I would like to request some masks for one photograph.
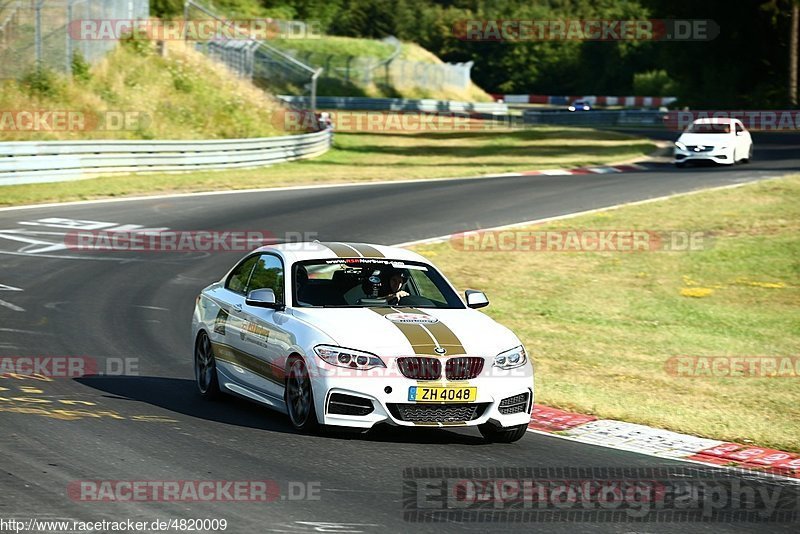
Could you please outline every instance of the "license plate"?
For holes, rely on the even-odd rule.
[[[477,397],[477,387],[438,387],[410,386],[408,394],[408,400],[415,402],[474,402]]]

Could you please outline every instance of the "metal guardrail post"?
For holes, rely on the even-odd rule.
[[[316,113],[317,105],[317,82],[319,77],[322,73],[323,69],[319,67],[312,76],[311,81],[311,109],[312,113]]]

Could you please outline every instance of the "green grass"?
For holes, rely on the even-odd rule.
[[[484,288],[493,302],[486,312],[515,331],[527,346],[536,366],[537,402],[555,407],[715,438],[800,452],[800,378],[704,377],[679,377],[667,372],[666,362],[673,356],[800,356],[800,175],[734,189],[706,192],[638,206],[631,206],[537,226],[536,230],[623,229],[697,231],[709,233],[703,250],[688,252],[464,252],[447,243],[415,247],[442,268],[459,288]],[[707,296],[699,299],[683,295],[694,293]]]
[[[549,168],[599,164],[636,158],[653,151],[654,146],[651,142],[622,134],[584,129],[558,129],[550,127],[539,127],[525,130],[407,133],[336,133],[334,148],[318,158],[251,170],[234,170],[168,174],[147,174],[112,176],[69,182],[0,187],[0,205],[10,205],[77,200],[140,194],[237,189],[310,184],[378,181],[465,176]]]
[[[124,129],[90,128],[78,131],[26,131],[0,130],[0,140],[107,139],[193,139],[258,137],[284,134],[283,127],[272,123],[273,111],[280,105],[260,90],[231,74],[221,66],[178,42],[169,42],[166,58],[158,55],[152,43],[139,41],[120,45],[102,61],[70,82],[63,77],[46,71],[40,76],[30,75],[19,82],[5,81],[0,91],[0,109],[16,111],[38,110],[82,111],[86,117],[104,117],[107,112],[129,112],[137,119]]]

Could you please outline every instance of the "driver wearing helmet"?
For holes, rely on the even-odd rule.
[[[362,284],[355,286],[344,294],[345,301],[349,304],[356,304],[362,299],[377,299],[386,300],[388,304],[393,305],[397,304],[403,297],[409,296],[408,292],[402,289],[408,279],[408,273],[403,269],[396,269],[392,267],[387,269],[375,270],[365,277]]]
[[[396,304],[401,298],[409,296],[408,292],[402,289],[408,280],[408,272],[404,269],[392,269],[388,274],[388,280],[385,286],[385,294],[381,295],[381,298],[386,298],[387,302],[391,304]]]

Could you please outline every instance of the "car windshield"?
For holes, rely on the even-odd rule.
[[[691,133],[725,134],[730,133],[731,129],[730,124],[708,123],[693,123],[687,131]]]
[[[408,306],[422,308],[437,308],[464,309],[464,304],[455,292],[438,271],[425,263],[370,258],[315,260],[296,263],[293,268],[294,307],[371,307]]]

